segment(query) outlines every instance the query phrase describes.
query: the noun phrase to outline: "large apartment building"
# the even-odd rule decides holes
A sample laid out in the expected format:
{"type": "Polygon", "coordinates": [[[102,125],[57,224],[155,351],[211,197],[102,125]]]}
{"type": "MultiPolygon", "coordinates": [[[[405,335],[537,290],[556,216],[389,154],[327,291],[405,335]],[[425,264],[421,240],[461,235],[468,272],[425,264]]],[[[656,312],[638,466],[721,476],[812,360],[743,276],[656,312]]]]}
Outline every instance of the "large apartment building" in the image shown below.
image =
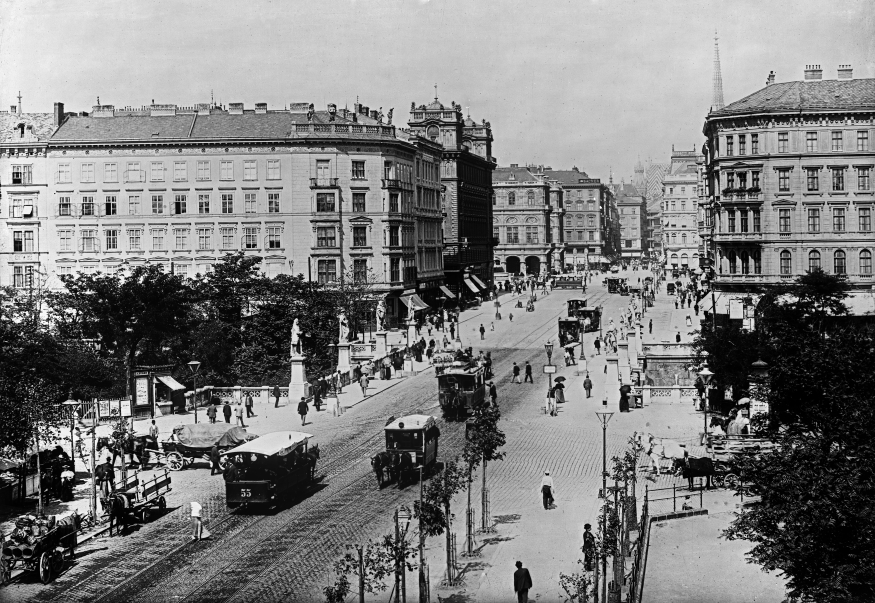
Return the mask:
{"type": "Polygon", "coordinates": [[[640,193],[637,187],[632,184],[621,183],[613,186],[617,211],[619,215],[619,234],[620,244],[619,255],[624,262],[639,261],[647,258],[647,208],[644,194],[640,193]]]}
{"type": "Polygon", "coordinates": [[[665,255],[665,265],[667,269],[699,268],[699,237],[697,223],[698,214],[699,156],[695,150],[689,151],[676,150],[673,146],[670,166],[663,178],[663,198],[661,204],[662,247],[665,255]]]}
{"type": "Polygon", "coordinates": [[[374,281],[375,290],[385,295],[390,319],[405,316],[412,295],[436,300],[443,282],[443,245],[441,233],[441,144],[409,132],[400,132],[378,112],[357,104],[351,112],[332,105],[318,111],[309,103],[293,103],[287,109],[269,110],[263,102],[250,109],[233,102],[227,109],[207,104],[186,107],[156,104],[136,109],[95,106],[90,113],[67,114],[59,102],[50,116],[42,115],[32,129],[33,155],[23,152],[25,138],[14,139],[19,117],[4,116],[0,185],[13,203],[3,204],[1,216],[23,242],[3,249],[0,284],[19,284],[17,273],[39,272],[48,275],[50,286],[58,286],[57,275],[111,270],[153,262],[184,276],[204,275],[224,254],[238,252],[260,256],[266,275],[301,274],[324,283],[346,279],[374,281]],[[22,173],[30,173],[30,185],[18,184],[22,173]]]}
{"type": "Polygon", "coordinates": [[[830,273],[846,275],[855,291],[851,299],[852,311],[872,305],[874,238],[872,223],[875,196],[872,179],[875,168],[875,79],[854,79],[850,66],[839,66],[837,80],[823,80],[820,65],[807,67],[803,81],[776,83],[772,72],[764,88],[709,114],[703,127],[706,143],[703,235],[707,237],[718,314],[728,313],[729,300],[751,298],[770,285],[788,282],[809,270],[820,268],[830,273]]]}

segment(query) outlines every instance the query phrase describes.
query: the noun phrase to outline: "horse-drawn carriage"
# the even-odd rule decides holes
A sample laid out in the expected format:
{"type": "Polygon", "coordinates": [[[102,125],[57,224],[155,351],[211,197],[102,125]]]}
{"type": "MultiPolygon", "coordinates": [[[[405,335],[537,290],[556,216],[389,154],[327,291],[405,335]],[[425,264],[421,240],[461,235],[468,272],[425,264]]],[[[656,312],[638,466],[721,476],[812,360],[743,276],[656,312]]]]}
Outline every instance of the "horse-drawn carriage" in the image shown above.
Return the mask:
{"type": "Polygon", "coordinates": [[[69,515],[61,519],[52,516],[39,518],[30,515],[20,517],[16,522],[15,530],[2,538],[2,558],[0,558],[0,585],[9,582],[13,570],[18,569],[25,571],[37,571],[43,584],[47,584],[62,570],[65,556],[72,560],[75,556],[75,549],[78,543],[78,529],[80,521],[78,515],[69,515]]]}
{"type": "MultiPolygon", "coordinates": [[[[196,460],[202,460],[209,463],[212,446],[217,446],[220,454],[234,447],[257,438],[259,436],[247,432],[244,428],[231,425],[227,423],[196,423],[198,424],[179,425],[174,428],[171,440],[160,442],[158,450],[146,450],[151,454],[156,455],[160,463],[167,465],[173,471],[177,471],[192,465],[196,460]]],[[[220,457],[220,467],[224,469],[224,457],[220,457]]]]}
{"type": "Polygon", "coordinates": [[[315,467],[320,454],[318,445],[309,446],[311,434],[293,431],[280,431],[270,433],[226,451],[221,456],[228,462],[224,473],[227,507],[234,508],[243,505],[271,506],[291,497],[295,493],[305,489],[314,481],[316,476],[315,467]]]}
{"type": "Polygon", "coordinates": [[[156,471],[151,475],[143,471],[134,471],[129,473],[117,484],[115,489],[102,499],[103,507],[108,510],[110,519],[109,526],[109,535],[112,536],[113,527],[120,529],[125,526],[132,517],[137,517],[144,522],[150,512],[165,513],[167,506],[165,495],[171,491],[171,478],[166,468],[156,471]]]}
{"type": "Polygon", "coordinates": [[[371,460],[372,467],[375,473],[379,487],[383,487],[384,483],[395,480],[400,489],[407,482],[413,470],[421,467],[424,475],[430,472],[437,462],[438,444],[440,433],[433,415],[407,415],[398,419],[391,417],[385,426],[386,450],[375,455],[371,460]]]}
{"type": "Polygon", "coordinates": [[[613,294],[619,292],[620,285],[623,280],[626,280],[614,276],[604,278],[605,284],[609,293],[613,294]]]}
{"type": "Polygon", "coordinates": [[[437,375],[439,392],[439,401],[445,420],[463,420],[467,417],[469,409],[473,409],[485,402],[486,388],[486,367],[478,366],[470,360],[455,360],[451,366],[446,368],[441,374],[437,375]]]}

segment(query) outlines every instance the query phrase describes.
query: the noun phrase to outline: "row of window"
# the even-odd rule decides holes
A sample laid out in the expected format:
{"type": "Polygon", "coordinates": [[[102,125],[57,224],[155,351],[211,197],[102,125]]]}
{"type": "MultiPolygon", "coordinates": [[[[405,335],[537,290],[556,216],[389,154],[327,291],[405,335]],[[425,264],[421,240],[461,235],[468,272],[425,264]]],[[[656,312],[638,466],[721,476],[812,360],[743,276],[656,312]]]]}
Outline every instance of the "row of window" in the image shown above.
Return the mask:
{"type": "MultiPolygon", "coordinates": [[[[59,251],[68,251],[93,252],[100,251],[102,242],[104,251],[120,251],[126,237],[126,249],[130,251],[143,251],[147,232],[144,228],[128,228],[124,230],[116,228],[104,228],[102,238],[97,229],[84,228],[79,231],[78,245],[74,248],[74,231],[66,229],[58,230],[59,251]]],[[[188,228],[173,228],[169,237],[167,228],[148,228],[148,237],[151,241],[150,251],[168,251],[171,243],[173,250],[184,251],[191,250],[194,242],[197,250],[213,250],[213,227],[194,228],[194,240],[191,239],[192,230],[188,228]]],[[[219,232],[219,248],[224,250],[237,249],[260,249],[259,238],[260,227],[242,227],[243,236],[239,240],[236,227],[220,227],[219,232]]],[[[265,249],[281,249],[281,227],[266,227],[265,249]]],[[[32,232],[23,231],[22,244],[26,247],[28,240],[27,234],[30,234],[30,244],[32,248],[32,232]]]]}
{"type": "MultiPolygon", "coordinates": [[[[844,150],[844,131],[830,131],[830,150],[836,152],[844,150]]],[[[862,152],[869,151],[869,131],[859,129],[856,133],[856,150],[862,152]]],[[[809,130],[806,134],[806,152],[818,152],[819,132],[809,130]]],[[[789,151],[789,132],[778,132],[778,153],[785,153],[789,151]]],[[[738,155],[747,155],[747,135],[740,133],[737,137],[738,141],[738,155]]],[[[735,156],[735,135],[727,135],[726,140],[726,156],[735,156]]],[[[759,154],[759,134],[750,134],[750,154],[759,154]]]]}
{"type": "MultiPolygon", "coordinates": [[[[843,207],[832,207],[832,232],[842,232],[846,231],[846,224],[847,210],[843,207]]],[[[814,233],[821,232],[821,208],[807,208],[807,216],[808,232],[814,233]]],[[[871,208],[861,207],[858,210],[858,224],[860,232],[872,232],[872,223],[871,208]]],[[[792,232],[791,225],[791,216],[790,209],[783,208],[779,210],[779,233],[788,233],[792,232]]],[[[729,224],[731,229],[732,222],[730,220],[729,224]]],[[[729,232],[734,232],[734,230],[729,230],[729,232]]],[[[740,232],[747,232],[743,230],[740,232]]]]}
{"type": "MultiPolygon", "coordinates": [[[[507,226],[505,228],[506,238],[504,242],[508,244],[520,244],[520,227],[516,226],[507,226]]],[[[539,243],[539,228],[536,226],[526,226],[524,231],[525,243],[531,243],[535,244],[539,243]]],[[[500,240],[500,230],[498,226],[493,226],[493,237],[500,240]]]]}
{"type": "MultiPolygon", "coordinates": [[[[726,232],[733,233],[737,232],[744,233],[750,232],[757,233],[761,232],[761,212],[757,209],[726,209],[726,232]]],[[[781,213],[779,211],[779,223],[781,213]]],[[[782,211],[790,211],[788,210],[779,210],[782,211]]]]}
{"type": "MultiPolygon", "coordinates": [[[[806,182],[808,191],[819,191],[820,187],[819,176],[820,168],[806,167],[806,182]]],[[[862,191],[866,191],[870,190],[870,167],[857,167],[857,190],[862,191]]],[[[844,174],[844,168],[830,168],[832,175],[832,191],[845,191],[844,174]]]]}
{"type": "MultiPolygon", "coordinates": [[[[847,274],[847,255],[845,251],[841,250],[836,250],[833,254],[833,273],[841,275],[847,274]]],[[[872,251],[865,249],[859,252],[859,262],[860,274],[864,276],[872,276],[872,251]]],[[[788,250],[782,250],[780,253],[780,275],[792,275],[792,253],[788,250]]],[[[823,269],[821,252],[817,250],[809,251],[808,258],[808,270],[811,271],[818,269],[823,269]]],[[[732,272],[733,264],[730,260],[730,272],[732,272]]]]}
{"type": "MultiPolygon", "coordinates": [[[[670,236],[666,234],[666,240],[669,241],[672,245],[676,245],[678,242],[678,238],[677,233],[671,233],[670,236]]],[[[680,238],[680,244],[684,245],[687,244],[687,233],[681,233],[680,238]]],[[[690,240],[691,244],[696,244],[697,240],[697,235],[691,233],[691,237],[690,240]]]]}
{"type": "MultiPolygon", "coordinates": [[[[669,211],[678,211],[678,202],[673,199],[667,203],[664,201],[660,203],[661,207],[661,210],[666,211],[668,207],[669,211]]],[[[679,201],[679,211],[686,211],[687,207],[686,200],[681,198],[679,201]]],[[[690,205],[690,210],[696,210],[696,205],[691,202],[690,205]]]]}
{"type": "MultiPolygon", "coordinates": [[[[595,215],[587,215],[587,227],[591,228],[595,227],[595,215]]],[[[573,216],[566,216],[565,225],[568,229],[573,226],[573,216]]],[[[583,227],[583,216],[577,215],[577,227],[583,227]]]]}

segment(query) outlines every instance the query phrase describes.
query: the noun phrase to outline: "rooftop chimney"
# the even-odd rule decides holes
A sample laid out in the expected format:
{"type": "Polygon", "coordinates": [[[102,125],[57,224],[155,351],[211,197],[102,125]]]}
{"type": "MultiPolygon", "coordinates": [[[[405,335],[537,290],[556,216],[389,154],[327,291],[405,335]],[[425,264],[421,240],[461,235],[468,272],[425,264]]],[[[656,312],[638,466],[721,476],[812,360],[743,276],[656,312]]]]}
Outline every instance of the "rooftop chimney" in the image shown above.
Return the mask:
{"type": "Polygon", "coordinates": [[[255,113],[260,114],[266,114],[267,112],[267,103],[256,103],[255,106],[255,113]]]}
{"type": "Polygon", "coordinates": [[[208,103],[197,103],[196,106],[196,111],[198,115],[210,115],[210,109],[211,105],[208,103]]]}
{"type": "Polygon", "coordinates": [[[244,103],[228,103],[228,113],[236,115],[242,115],[244,111],[244,103]]]}
{"type": "Polygon", "coordinates": [[[853,70],[851,65],[839,65],[837,78],[840,80],[846,80],[853,79],[853,70]]]}
{"type": "Polygon", "coordinates": [[[766,84],[767,86],[775,83],[775,79],[776,75],[774,71],[770,71],[769,75],[768,75],[766,84]]]}
{"type": "Polygon", "coordinates": [[[822,80],[822,70],[820,65],[807,65],[804,74],[804,79],[807,81],[822,80]]]}
{"type": "Polygon", "coordinates": [[[61,102],[54,102],[53,121],[54,127],[59,127],[63,122],[65,117],[64,110],[64,104],[61,102]]]}
{"type": "Polygon", "coordinates": [[[156,104],[153,102],[150,106],[150,116],[175,116],[177,107],[175,104],[156,104]]]}
{"type": "Polygon", "coordinates": [[[514,168],[518,168],[518,164],[515,164],[513,163],[509,165],[511,166],[509,167],[514,168]]]}
{"type": "Polygon", "coordinates": [[[96,105],[92,107],[92,117],[114,117],[114,105],[96,105]]]}
{"type": "Polygon", "coordinates": [[[15,105],[11,105],[10,108],[10,113],[15,114],[17,111],[17,106],[15,105]]]}

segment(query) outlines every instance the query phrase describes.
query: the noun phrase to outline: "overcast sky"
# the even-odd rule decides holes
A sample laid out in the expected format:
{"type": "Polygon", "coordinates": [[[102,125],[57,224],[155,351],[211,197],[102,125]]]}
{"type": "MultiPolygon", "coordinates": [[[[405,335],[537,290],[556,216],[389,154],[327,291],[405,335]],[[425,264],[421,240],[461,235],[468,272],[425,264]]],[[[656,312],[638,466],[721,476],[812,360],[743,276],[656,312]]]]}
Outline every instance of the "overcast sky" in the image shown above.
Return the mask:
{"type": "Polygon", "coordinates": [[[456,0],[212,1],[155,0],[45,1],[0,0],[0,107],[9,107],[20,89],[25,111],[51,111],[53,101],[64,101],[67,110],[90,110],[99,95],[102,104],[141,106],[152,102],[185,105],[209,101],[211,89],[217,102],[267,103],[277,109],[291,102],[354,104],[357,95],[369,107],[395,108],[395,124],[405,124],[411,102],[429,103],[437,83],[439,100],[469,106],[472,119],[491,121],[499,163],[541,163],[557,169],[575,165],[606,182],[610,168],[616,177],[629,179],[637,158],[667,161],[673,144],[686,149],[701,145],[703,120],[711,104],[714,31],[718,30],[726,104],[762,88],[769,70],[776,70],[778,82],[801,79],[805,63],[821,63],[826,79],[835,79],[837,64],[852,63],[855,77],[875,78],[875,11],[872,0],[721,1],[625,0],[525,1],[456,0]]]}

